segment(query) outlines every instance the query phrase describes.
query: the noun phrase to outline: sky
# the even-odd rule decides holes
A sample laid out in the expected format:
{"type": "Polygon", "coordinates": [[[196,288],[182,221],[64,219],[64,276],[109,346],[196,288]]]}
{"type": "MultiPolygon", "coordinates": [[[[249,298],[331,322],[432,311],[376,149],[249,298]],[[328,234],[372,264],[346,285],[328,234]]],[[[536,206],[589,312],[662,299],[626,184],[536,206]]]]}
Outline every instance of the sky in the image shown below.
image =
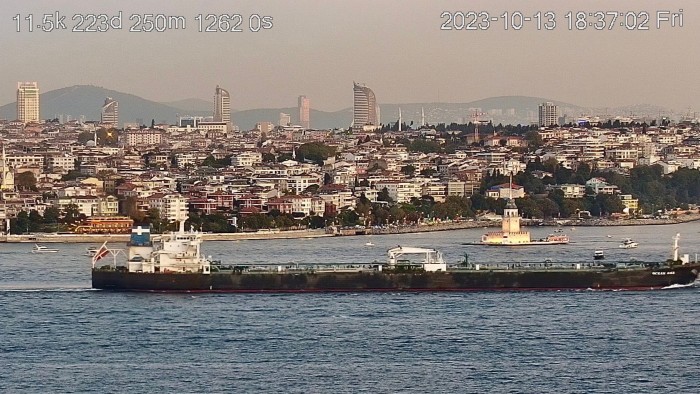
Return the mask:
{"type": "MultiPolygon", "coordinates": [[[[211,100],[217,83],[231,92],[233,109],[296,106],[298,94],[310,97],[312,108],[329,111],[352,107],[352,81],[362,82],[373,89],[380,103],[464,102],[497,96],[519,95],[541,97],[588,107],[610,107],[641,104],[659,105],[674,110],[700,110],[700,5],[697,0],[657,1],[548,1],[330,0],[259,0],[255,1],[125,0],[117,1],[3,0],[0,15],[0,105],[15,101],[17,81],[37,81],[42,92],[78,84],[92,84],[162,102],[193,98],[211,100]],[[179,16],[185,17],[185,29],[166,29],[162,32],[129,32],[130,27],[145,14],[161,15],[160,21],[179,16]],[[241,32],[199,32],[198,13],[202,16],[202,29],[214,20],[209,14],[240,15],[241,32]],[[117,16],[121,10],[122,30],[110,28],[105,32],[79,32],[71,29],[88,28],[91,15],[117,16]],[[487,29],[463,30],[461,14],[487,12],[492,19],[487,29]],[[58,11],[66,28],[44,32],[37,26],[29,33],[27,15],[33,15],[33,25],[40,25],[46,13],[52,21],[58,11]],[[595,11],[636,14],[627,18],[628,26],[619,26],[626,18],[605,18],[606,29],[594,29],[595,11]],[[657,28],[657,11],[681,12],[684,26],[672,27],[669,21],[657,28]],[[551,30],[544,29],[544,16],[539,30],[533,15],[553,11],[557,25],[551,30]],[[251,25],[264,17],[272,17],[272,28],[252,32],[251,25]],[[575,14],[581,10],[587,18],[577,30],[575,14]],[[640,30],[645,13],[649,14],[648,30],[640,30]],[[518,31],[519,13],[529,18],[518,31]],[[571,31],[565,14],[573,12],[571,31]],[[508,30],[500,15],[508,12],[508,30]],[[20,14],[20,33],[14,16],[20,14]]],[[[221,22],[222,29],[239,21],[235,16],[221,22]]]]}

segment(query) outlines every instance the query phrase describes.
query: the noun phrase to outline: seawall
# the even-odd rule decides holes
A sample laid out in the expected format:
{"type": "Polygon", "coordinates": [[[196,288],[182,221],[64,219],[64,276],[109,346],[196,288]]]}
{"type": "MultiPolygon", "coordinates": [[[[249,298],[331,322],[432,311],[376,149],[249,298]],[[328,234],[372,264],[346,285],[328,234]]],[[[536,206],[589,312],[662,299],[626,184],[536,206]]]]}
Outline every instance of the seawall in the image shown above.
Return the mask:
{"type": "MultiPolygon", "coordinates": [[[[224,241],[249,240],[315,238],[323,237],[373,234],[377,235],[386,234],[397,234],[455,230],[490,227],[501,227],[500,221],[490,221],[477,220],[473,221],[449,222],[403,226],[388,226],[363,229],[361,233],[355,233],[355,231],[345,231],[336,235],[329,233],[324,229],[295,230],[274,232],[275,231],[227,233],[207,233],[203,235],[204,241],[224,241]]],[[[43,243],[95,243],[100,244],[104,242],[126,243],[129,239],[129,234],[96,235],[40,233],[28,235],[8,235],[0,238],[0,242],[43,243]]],[[[545,222],[545,226],[625,226],[648,225],[668,225],[700,220],[700,214],[684,214],[674,218],[658,219],[621,219],[617,220],[609,219],[567,220],[551,221],[545,222]]]]}

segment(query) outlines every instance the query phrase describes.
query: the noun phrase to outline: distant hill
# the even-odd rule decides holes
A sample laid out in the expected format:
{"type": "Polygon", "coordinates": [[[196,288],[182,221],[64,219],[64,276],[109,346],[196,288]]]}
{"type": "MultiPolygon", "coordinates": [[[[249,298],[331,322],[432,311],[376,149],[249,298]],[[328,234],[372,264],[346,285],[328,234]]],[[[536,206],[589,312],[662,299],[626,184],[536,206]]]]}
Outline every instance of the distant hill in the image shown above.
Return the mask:
{"type": "MultiPolygon", "coordinates": [[[[572,104],[544,98],[521,96],[504,96],[483,99],[465,103],[428,103],[380,104],[381,123],[387,123],[398,121],[398,109],[401,108],[403,122],[419,124],[421,120],[421,109],[425,114],[425,119],[428,124],[469,122],[476,108],[486,115],[480,115],[480,120],[490,120],[495,123],[512,124],[527,124],[537,119],[538,105],[546,101],[551,101],[558,105],[560,113],[571,119],[584,113],[595,114],[655,116],[668,111],[662,107],[651,105],[640,105],[616,108],[585,108],[572,104]]],[[[90,85],[77,85],[51,91],[41,94],[41,115],[43,119],[50,119],[64,115],[70,115],[73,120],[85,115],[85,120],[99,120],[101,107],[106,97],[111,97],[119,102],[120,123],[140,121],[149,125],[152,118],[158,123],[176,123],[178,115],[212,116],[213,102],[201,99],[187,99],[164,103],[155,102],[130,94],[90,85]]],[[[296,106],[284,108],[270,108],[233,111],[232,116],[233,122],[243,130],[251,130],[257,122],[266,121],[278,124],[280,112],[289,113],[294,124],[298,123],[298,114],[296,106]]],[[[321,111],[312,109],[310,115],[312,128],[325,129],[349,127],[352,121],[352,106],[338,111],[321,111]]],[[[0,118],[12,120],[16,118],[16,103],[11,103],[0,107],[0,118]]]]}
{"type": "MultiPolygon", "coordinates": [[[[111,97],[119,102],[119,117],[120,123],[129,122],[135,122],[137,119],[148,125],[153,118],[157,122],[175,122],[177,114],[183,111],[180,109],[152,101],[130,94],[90,85],[77,85],[47,92],[40,95],[41,115],[42,119],[52,119],[61,115],[70,115],[73,120],[83,116],[88,120],[99,120],[101,108],[106,97],[111,97]]],[[[0,107],[0,117],[7,119],[16,119],[16,102],[0,107]]],[[[201,112],[189,113],[193,115],[209,115],[210,111],[205,114],[201,112]]]]}

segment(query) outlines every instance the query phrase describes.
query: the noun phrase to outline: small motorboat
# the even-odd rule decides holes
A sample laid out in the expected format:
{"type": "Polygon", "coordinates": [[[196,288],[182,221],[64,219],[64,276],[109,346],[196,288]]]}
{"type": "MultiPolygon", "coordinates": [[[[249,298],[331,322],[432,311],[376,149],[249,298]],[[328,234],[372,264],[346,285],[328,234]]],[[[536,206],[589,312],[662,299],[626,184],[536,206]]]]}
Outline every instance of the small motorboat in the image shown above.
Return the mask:
{"type": "Polygon", "coordinates": [[[41,245],[35,244],[34,247],[31,252],[34,253],[54,253],[58,252],[58,249],[52,249],[41,245]]]}
{"type": "Polygon", "coordinates": [[[601,250],[598,250],[594,251],[593,259],[596,260],[601,260],[605,259],[604,252],[601,250]]]}
{"type": "Polygon", "coordinates": [[[628,249],[634,248],[638,247],[638,243],[629,238],[625,238],[619,245],[619,248],[628,249]]]}
{"type": "Polygon", "coordinates": [[[100,248],[92,247],[88,247],[87,249],[86,247],[85,254],[86,256],[91,257],[95,255],[99,249],[100,248]]]}
{"type": "Polygon", "coordinates": [[[365,246],[374,246],[374,244],[370,241],[369,241],[365,243],[365,246]]]}

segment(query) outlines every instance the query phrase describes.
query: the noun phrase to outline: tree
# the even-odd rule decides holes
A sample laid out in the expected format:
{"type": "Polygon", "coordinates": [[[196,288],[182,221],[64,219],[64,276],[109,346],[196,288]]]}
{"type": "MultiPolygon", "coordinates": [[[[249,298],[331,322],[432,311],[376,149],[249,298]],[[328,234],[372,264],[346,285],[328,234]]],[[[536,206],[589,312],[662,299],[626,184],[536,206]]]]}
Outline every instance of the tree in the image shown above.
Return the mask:
{"type": "Polygon", "coordinates": [[[535,150],[539,148],[543,145],[543,140],[540,134],[536,131],[528,131],[525,135],[524,139],[527,143],[529,148],[533,150],[535,150]]]}
{"type": "Polygon", "coordinates": [[[134,197],[129,196],[125,198],[122,202],[121,207],[121,212],[126,215],[130,217],[137,223],[144,222],[145,218],[145,214],[139,210],[137,206],[138,200],[134,197]]]}
{"type": "Polygon", "coordinates": [[[188,219],[186,220],[185,225],[186,228],[193,227],[196,229],[202,229],[202,223],[203,221],[199,214],[195,212],[190,212],[188,215],[188,219]]]}
{"type": "Polygon", "coordinates": [[[28,217],[29,225],[29,231],[32,232],[38,232],[42,230],[43,224],[43,218],[40,213],[36,210],[31,210],[28,217]]]}
{"type": "Polygon", "coordinates": [[[151,208],[147,211],[145,221],[150,224],[152,229],[157,233],[162,232],[164,223],[166,226],[161,216],[160,210],[156,208],[151,208]]]}
{"type": "Polygon", "coordinates": [[[61,180],[64,181],[71,181],[76,180],[76,179],[85,177],[84,173],[83,175],[79,170],[72,170],[62,176],[61,180]]]}
{"type": "Polygon", "coordinates": [[[393,199],[390,196],[387,188],[385,186],[383,189],[378,192],[377,199],[379,201],[384,201],[389,203],[393,203],[393,199]]]}
{"type": "Polygon", "coordinates": [[[17,215],[17,217],[11,220],[11,232],[14,234],[21,234],[29,232],[29,214],[25,211],[20,211],[17,215]]]}
{"type": "Polygon", "coordinates": [[[25,171],[18,174],[15,178],[15,184],[18,190],[24,190],[22,191],[30,190],[35,191],[37,190],[36,185],[37,181],[33,173],[29,171],[25,171]]]}
{"type": "Polygon", "coordinates": [[[49,206],[51,207],[47,207],[44,211],[43,220],[44,224],[45,224],[49,225],[58,223],[60,216],[60,212],[58,208],[54,206],[49,206]]]}
{"type": "Polygon", "coordinates": [[[405,175],[410,177],[414,175],[416,168],[412,165],[408,165],[401,167],[400,171],[405,175]]]}
{"type": "Polygon", "coordinates": [[[68,204],[64,210],[63,222],[67,224],[73,224],[77,223],[80,219],[80,212],[79,207],[75,204],[68,204]]]}
{"type": "Polygon", "coordinates": [[[319,165],[322,165],[324,160],[335,155],[336,147],[331,147],[319,142],[312,142],[310,143],[306,143],[302,145],[297,149],[296,153],[298,158],[302,160],[309,160],[319,165]]]}

